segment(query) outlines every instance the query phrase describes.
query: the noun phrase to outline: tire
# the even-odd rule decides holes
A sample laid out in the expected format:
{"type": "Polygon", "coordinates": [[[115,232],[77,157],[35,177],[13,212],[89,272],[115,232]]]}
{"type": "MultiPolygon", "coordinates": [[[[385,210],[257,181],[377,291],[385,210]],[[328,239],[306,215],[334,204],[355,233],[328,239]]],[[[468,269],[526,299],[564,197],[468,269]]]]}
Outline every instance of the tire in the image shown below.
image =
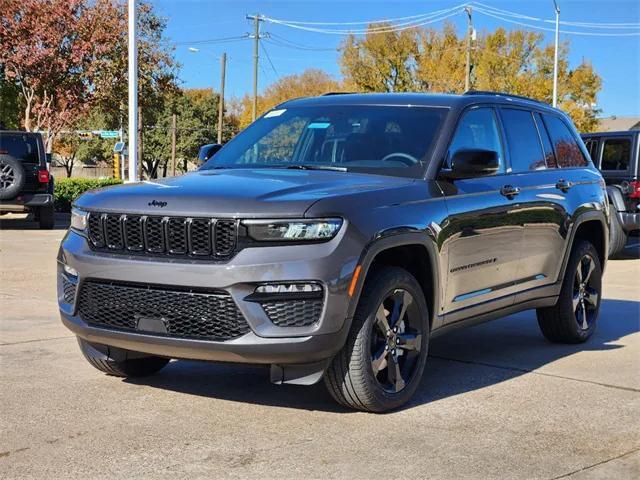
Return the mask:
{"type": "Polygon", "coordinates": [[[429,341],[429,311],[421,287],[413,276],[403,269],[395,267],[384,267],[368,276],[354,316],[348,337],[342,350],[334,357],[324,376],[325,384],[332,397],[343,406],[359,410],[382,413],[398,408],[407,402],[413,395],[421,380],[426,361],[429,341]],[[396,379],[399,372],[401,379],[396,379]],[[394,364],[397,368],[390,369],[394,364]]]}
{"type": "Polygon", "coordinates": [[[602,290],[602,273],[600,260],[597,251],[591,243],[580,239],[574,246],[569,259],[559,297],[555,306],[537,309],[537,317],[540,328],[544,336],[551,342],[575,344],[585,342],[595,331],[600,307],[602,290]]]}
{"type": "Polygon", "coordinates": [[[54,229],[55,220],[54,209],[53,205],[47,205],[39,208],[39,215],[38,219],[39,223],[39,229],[54,229]]]}
{"type": "Polygon", "coordinates": [[[88,363],[97,369],[111,376],[124,377],[143,377],[152,375],[158,372],[167,365],[170,360],[167,358],[152,356],[142,356],[135,352],[130,352],[125,350],[117,349],[117,360],[109,357],[102,350],[109,352],[109,347],[94,345],[87,342],[81,339],[78,339],[81,350],[88,363]]]}
{"type": "Polygon", "coordinates": [[[609,251],[608,255],[610,258],[619,255],[625,247],[628,239],[628,234],[624,231],[617,214],[616,208],[612,206],[611,211],[610,230],[609,251]]]}
{"type": "Polygon", "coordinates": [[[14,198],[20,193],[24,186],[25,180],[25,171],[20,161],[9,155],[5,154],[0,154],[0,200],[10,200],[14,198]]]}

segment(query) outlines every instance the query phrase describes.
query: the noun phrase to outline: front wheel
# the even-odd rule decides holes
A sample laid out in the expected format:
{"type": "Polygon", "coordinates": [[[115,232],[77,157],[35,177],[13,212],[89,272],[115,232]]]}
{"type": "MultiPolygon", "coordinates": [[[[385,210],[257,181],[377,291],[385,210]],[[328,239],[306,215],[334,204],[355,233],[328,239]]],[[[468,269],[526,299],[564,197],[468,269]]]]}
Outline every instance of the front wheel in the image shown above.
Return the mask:
{"type": "Polygon", "coordinates": [[[336,401],[345,406],[363,411],[384,412],[398,408],[409,400],[418,386],[426,363],[429,335],[429,319],[428,308],[421,287],[413,276],[401,268],[386,267],[375,272],[367,279],[353,319],[352,326],[345,345],[332,361],[324,377],[327,388],[336,401]]]}
{"type": "Polygon", "coordinates": [[[600,307],[602,287],[602,273],[600,260],[597,251],[590,242],[582,240],[575,245],[568,262],[560,294],[557,303],[552,307],[537,309],[537,319],[543,335],[552,342],[569,343],[583,343],[592,335],[595,330],[600,307]]]}
{"type": "Polygon", "coordinates": [[[111,376],[124,377],[141,377],[153,375],[158,372],[169,363],[169,359],[161,357],[143,355],[135,352],[93,344],[79,338],[77,338],[83,355],[90,365],[99,370],[111,376]]]}

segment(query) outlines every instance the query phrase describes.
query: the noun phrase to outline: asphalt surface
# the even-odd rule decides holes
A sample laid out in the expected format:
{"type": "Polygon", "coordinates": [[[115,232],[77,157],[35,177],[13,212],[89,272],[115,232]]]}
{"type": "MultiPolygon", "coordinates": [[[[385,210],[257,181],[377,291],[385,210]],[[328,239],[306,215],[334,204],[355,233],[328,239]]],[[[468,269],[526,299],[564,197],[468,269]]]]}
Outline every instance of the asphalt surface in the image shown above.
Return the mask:
{"type": "Polygon", "coordinates": [[[0,478],[383,478],[640,479],[640,265],[638,245],[628,247],[625,258],[609,262],[605,277],[603,302],[597,334],[583,346],[550,345],[539,333],[533,310],[433,340],[427,369],[413,402],[402,410],[385,416],[348,411],[334,405],[322,384],[311,387],[272,386],[266,368],[175,361],[154,377],[134,381],[105,376],[83,361],[74,337],[60,324],[55,297],[55,253],[66,230],[62,217],[58,230],[44,231],[16,218],[0,220],[0,478]]]}

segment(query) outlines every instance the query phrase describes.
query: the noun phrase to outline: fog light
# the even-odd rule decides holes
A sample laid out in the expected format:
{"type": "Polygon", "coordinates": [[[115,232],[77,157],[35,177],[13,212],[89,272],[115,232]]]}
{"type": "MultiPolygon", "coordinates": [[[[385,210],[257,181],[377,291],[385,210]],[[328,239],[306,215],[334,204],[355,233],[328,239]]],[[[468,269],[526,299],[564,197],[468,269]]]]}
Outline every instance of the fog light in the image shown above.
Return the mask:
{"type": "Polygon", "coordinates": [[[321,292],[322,288],[320,285],[312,283],[300,284],[302,283],[294,284],[270,284],[257,286],[255,293],[274,294],[306,293],[315,292],[321,292]]]}
{"type": "Polygon", "coordinates": [[[64,264],[63,268],[66,273],[71,276],[76,277],[78,276],[78,272],[73,268],[70,266],[66,264],[64,264]]]}

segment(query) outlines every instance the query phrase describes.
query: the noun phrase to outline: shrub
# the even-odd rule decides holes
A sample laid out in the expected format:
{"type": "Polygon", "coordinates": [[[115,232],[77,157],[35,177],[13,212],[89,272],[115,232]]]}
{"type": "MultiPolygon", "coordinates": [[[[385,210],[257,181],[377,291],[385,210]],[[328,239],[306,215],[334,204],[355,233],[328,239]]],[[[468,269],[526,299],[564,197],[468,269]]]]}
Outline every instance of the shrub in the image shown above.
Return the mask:
{"type": "Polygon", "coordinates": [[[110,178],[99,179],[87,178],[64,178],[55,180],[54,194],[55,210],[63,212],[70,212],[72,202],[85,192],[92,189],[123,183],[121,180],[110,178]]]}

